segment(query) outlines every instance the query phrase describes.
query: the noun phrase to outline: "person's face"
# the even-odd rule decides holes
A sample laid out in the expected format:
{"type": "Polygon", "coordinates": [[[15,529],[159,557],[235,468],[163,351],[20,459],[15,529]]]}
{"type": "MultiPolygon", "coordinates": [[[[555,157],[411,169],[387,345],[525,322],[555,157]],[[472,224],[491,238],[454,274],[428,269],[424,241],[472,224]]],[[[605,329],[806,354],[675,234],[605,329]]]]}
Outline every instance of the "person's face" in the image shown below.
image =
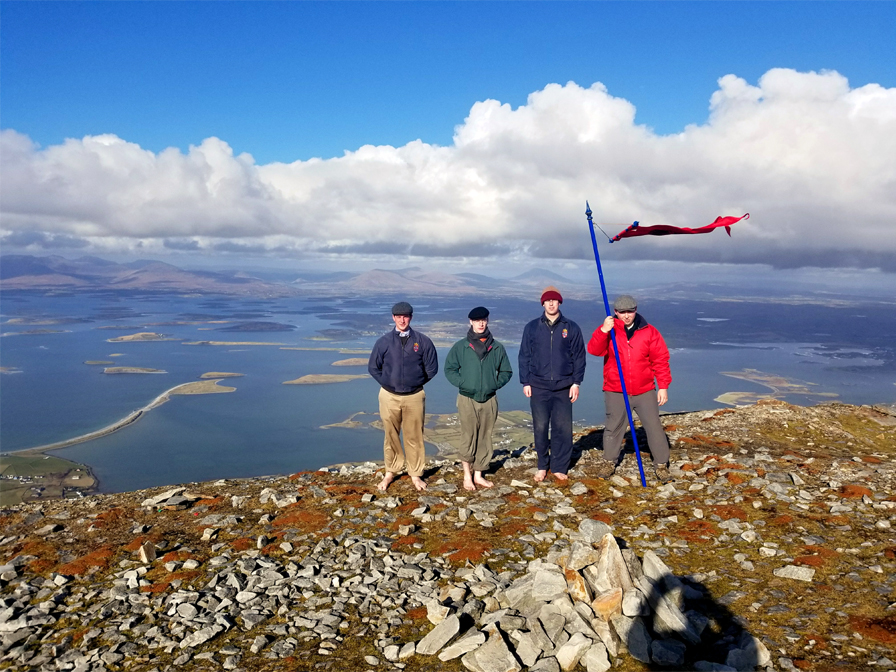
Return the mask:
{"type": "Polygon", "coordinates": [[[559,313],[560,307],[560,302],[555,299],[548,299],[543,304],[546,316],[552,319],[556,317],[559,313]]]}
{"type": "Polygon", "coordinates": [[[484,333],[488,325],[488,318],[484,318],[477,320],[470,320],[470,324],[472,329],[474,333],[479,334],[484,333]]]}
{"type": "Polygon", "coordinates": [[[393,320],[397,329],[402,332],[407,330],[413,316],[407,315],[393,315],[393,320]]]}
{"type": "Polygon", "coordinates": [[[636,314],[636,310],[625,311],[615,310],[615,314],[617,318],[623,321],[626,327],[630,326],[634,321],[636,314]]]}

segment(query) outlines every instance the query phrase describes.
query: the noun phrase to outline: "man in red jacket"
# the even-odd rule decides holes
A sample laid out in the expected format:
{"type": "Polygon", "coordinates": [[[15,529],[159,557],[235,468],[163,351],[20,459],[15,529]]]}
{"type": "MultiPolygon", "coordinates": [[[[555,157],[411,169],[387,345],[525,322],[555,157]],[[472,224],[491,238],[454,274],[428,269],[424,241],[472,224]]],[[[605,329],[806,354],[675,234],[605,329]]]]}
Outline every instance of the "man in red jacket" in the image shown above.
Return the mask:
{"type": "Polygon", "coordinates": [[[606,479],[614,473],[622,446],[627,416],[618,369],[611,344],[610,333],[614,328],[631,409],[636,412],[646,432],[657,479],[661,482],[672,480],[668,467],[670,450],[659,416],[659,407],[668,401],[668,388],[671,382],[668,349],[660,332],[637,313],[637,304],[633,296],[621,295],[614,302],[615,318],[609,315],[601,326],[595,330],[586,348],[590,354],[604,357],[604,390],[607,419],[604,435],[603,460],[597,470],[597,475],[606,479]]]}

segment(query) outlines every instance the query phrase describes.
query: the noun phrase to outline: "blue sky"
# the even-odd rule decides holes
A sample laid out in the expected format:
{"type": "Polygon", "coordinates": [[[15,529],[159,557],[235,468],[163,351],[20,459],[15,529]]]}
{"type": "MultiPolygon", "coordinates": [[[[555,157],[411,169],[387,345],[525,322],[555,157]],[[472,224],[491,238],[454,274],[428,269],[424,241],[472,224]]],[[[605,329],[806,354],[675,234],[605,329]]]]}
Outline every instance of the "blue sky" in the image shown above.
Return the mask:
{"type": "Polygon", "coordinates": [[[0,112],[3,127],[23,132],[42,145],[57,144],[67,137],[112,133],[156,152],[172,145],[184,149],[212,135],[226,140],[238,152],[249,152],[260,163],[337,156],[366,144],[402,145],[415,139],[446,146],[474,102],[491,98],[517,106],[548,83],[604,83],[612,94],[629,100],[637,107],[636,121],[667,135],[707,119],[709,98],[719,77],[732,72],[752,83],[771,67],[839,71],[855,86],[872,82],[895,86],[896,2],[822,2],[496,2],[370,2],[2,2],[2,94],[0,112]]]}
{"type": "Polygon", "coordinates": [[[591,243],[583,226],[583,202],[589,198],[598,222],[703,226],[719,216],[751,213],[729,241],[710,236],[645,239],[612,247],[617,259],[896,271],[896,56],[895,2],[26,2],[0,2],[0,239],[5,252],[307,261],[396,267],[424,259],[458,268],[482,262],[542,265],[545,257],[573,267],[588,261],[591,243]]]}

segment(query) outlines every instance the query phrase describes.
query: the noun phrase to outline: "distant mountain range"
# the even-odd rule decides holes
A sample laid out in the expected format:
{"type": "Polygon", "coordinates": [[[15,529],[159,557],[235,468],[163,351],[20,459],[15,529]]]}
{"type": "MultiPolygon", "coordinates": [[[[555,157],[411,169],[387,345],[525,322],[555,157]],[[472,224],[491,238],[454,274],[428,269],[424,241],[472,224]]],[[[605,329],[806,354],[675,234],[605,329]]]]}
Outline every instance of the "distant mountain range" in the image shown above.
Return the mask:
{"type": "Polygon", "coordinates": [[[123,264],[88,256],[72,260],[58,256],[2,255],[0,259],[0,290],[82,291],[119,290],[218,294],[268,297],[311,294],[328,296],[409,293],[426,296],[467,295],[486,295],[499,292],[506,296],[529,296],[550,284],[559,285],[566,296],[587,296],[593,294],[593,288],[576,283],[554,272],[537,268],[509,279],[498,279],[474,273],[453,274],[429,271],[416,267],[394,270],[378,269],[362,272],[341,271],[330,273],[295,273],[290,280],[264,279],[240,272],[218,272],[185,270],[164,262],[144,260],[123,264]]]}

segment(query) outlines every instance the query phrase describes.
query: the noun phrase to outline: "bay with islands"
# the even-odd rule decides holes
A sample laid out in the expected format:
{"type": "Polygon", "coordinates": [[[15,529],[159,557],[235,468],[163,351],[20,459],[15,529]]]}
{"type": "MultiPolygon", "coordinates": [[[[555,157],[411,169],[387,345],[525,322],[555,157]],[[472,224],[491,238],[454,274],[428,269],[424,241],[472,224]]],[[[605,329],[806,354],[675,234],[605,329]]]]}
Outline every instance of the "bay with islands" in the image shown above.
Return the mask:
{"type": "MultiPolygon", "coordinates": [[[[515,369],[522,326],[541,313],[535,279],[517,292],[436,292],[429,296],[386,286],[381,293],[350,290],[324,296],[308,290],[263,296],[136,290],[3,289],[2,298],[0,368],[0,467],[4,497],[103,492],[123,492],[168,484],[299,472],[334,464],[382,459],[382,438],[377,415],[377,384],[367,375],[366,360],[374,341],[391,327],[390,305],[407,298],[415,307],[413,326],[433,338],[442,364],[450,346],[467,332],[466,312],[477,304],[491,310],[490,330],[507,348],[515,369]]],[[[717,409],[773,398],[805,406],[834,400],[852,404],[892,404],[896,395],[896,310],[885,300],[858,303],[848,298],[755,300],[725,296],[657,295],[640,297],[639,312],[660,329],[670,347],[673,381],[665,413],[717,409]]],[[[441,373],[426,387],[428,451],[449,456],[458,437],[455,392],[441,373]]],[[[516,449],[531,442],[529,407],[515,375],[499,395],[501,415],[495,444],[516,449]]],[[[589,355],[586,376],[573,416],[579,428],[600,425],[604,419],[601,361],[589,355]]],[[[561,310],[580,325],[587,339],[605,314],[600,298],[571,291],[561,310]]]]}

